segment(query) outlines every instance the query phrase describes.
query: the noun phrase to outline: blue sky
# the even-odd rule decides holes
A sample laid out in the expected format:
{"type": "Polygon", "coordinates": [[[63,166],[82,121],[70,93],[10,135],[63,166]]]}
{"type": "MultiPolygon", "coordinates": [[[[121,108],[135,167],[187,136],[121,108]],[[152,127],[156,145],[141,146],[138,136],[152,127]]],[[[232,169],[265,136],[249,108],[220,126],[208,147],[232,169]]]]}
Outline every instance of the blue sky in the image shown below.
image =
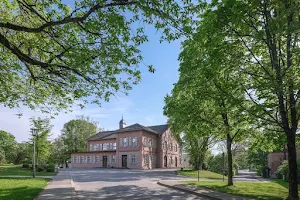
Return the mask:
{"type": "MultiPolygon", "coordinates": [[[[118,95],[118,98],[114,98],[109,102],[104,102],[101,108],[95,105],[87,105],[85,109],[74,108],[74,112],[66,114],[62,113],[57,116],[52,122],[54,126],[52,132],[52,138],[58,137],[56,136],[59,135],[64,123],[81,115],[90,116],[93,120],[98,122],[101,127],[109,130],[118,128],[118,123],[122,116],[123,115],[127,125],[138,123],[145,125],[153,125],[166,123],[167,119],[163,114],[164,98],[166,94],[171,92],[173,85],[177,80],[179,76],[178,71],[179,63],[177,59],[180,52],[180,40],[169,43],[167,42],[159,43],[160,35],[151,25],[146,26],[146,32],[150,41],[142,45],[140,49],[144,58],[144,62],[148,65],[152,65],[156,70],[154,74],[149,72],[147,67],[141,64],[142,79],[139,85],[133,87],[128,96],[118,95]]],[[[29,131],[30,127],[29,118],[33,116],[44,116],[41,113],[29,110],[28,108],[22,107],[19,109],[10,109],[0,106],[0,130],[4,130],[14,134],[18,142],[25,141],[29,138],[29,131]],[[21,113],[23,113],[23,117],[19,118],[16,114],[21,113]]]]}

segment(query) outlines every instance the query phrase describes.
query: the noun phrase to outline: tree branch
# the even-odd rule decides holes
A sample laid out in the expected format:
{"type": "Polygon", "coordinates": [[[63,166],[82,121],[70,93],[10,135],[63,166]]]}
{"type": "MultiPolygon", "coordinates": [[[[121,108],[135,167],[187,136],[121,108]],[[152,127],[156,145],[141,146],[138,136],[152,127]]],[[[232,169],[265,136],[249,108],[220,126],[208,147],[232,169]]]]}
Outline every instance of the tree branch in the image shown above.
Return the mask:
{"type": "Polygon", "coordinates": [[[117,6],[125,6],[137,4],[137,2],[135,1],[127,1],[123,0],[121,1],[108,3],[103,5],[104,4],[97,4],[92,7],[81,17],[69,17],[69,16],[61,20],[56,21],[52,21],[45,23],[39,27],[34,28],[22,26],[14,24],[7,22],[6,23],[0,22],[0,27],[9,29],[17,31],[20,31],[33,33],[37,33],[42,31],[48,27],[51,27],[65,24],[70,23],[82,22],[86,20],[91,14],[99,10],[99,9],[117,6]]]}

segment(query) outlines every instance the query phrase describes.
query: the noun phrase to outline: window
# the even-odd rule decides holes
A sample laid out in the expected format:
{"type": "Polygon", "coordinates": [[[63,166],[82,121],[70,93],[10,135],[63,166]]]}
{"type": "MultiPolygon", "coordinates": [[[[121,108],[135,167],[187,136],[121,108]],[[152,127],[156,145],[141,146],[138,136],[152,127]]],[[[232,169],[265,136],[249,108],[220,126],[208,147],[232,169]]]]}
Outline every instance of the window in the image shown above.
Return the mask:
{"type": "Polygon", "coordinates": [[[178,147],[176,143],[175,145],[175,150],[173,151],[177,152],[178,148],[177,150],[178,147]]]}
{"type": "Polygon", "coordinates": [[[148,138],[143,137],[143,146],[146,147],[146,139],[148,138]]]}
{"type": "Polygon", "coordinates": [[[98,151],[99,149],[99,144],[95,144],[94,146],[93,144],[93,151],[98,151]]]}
{"type": "Polygon", "coordinates": [[[133,137],[132,140],[132,144],[133,146],[137,146],[137,137],[133,137]]]}
{"type": "Polygon", "coordinates": [[[148,147],[152,147],[152,138],[148,138],[148,147]]]}
{"type": "Polygon", "coordinates": [[[80,163],[84,163],[84,156],[81,156],[80,159],[80,163]]]}
{"type": "Polygon", "coordinates": [[[166,140],[163,144],[163,149],[167,150],[167,143],[166,140]]]}
{"type": "Polygon", "coordinates": [[[78,163],[78,157],[76,156],[74,156],[74,162],[73,160],[74,163],[78,163]]]}
{"type": "Polygon", "coordinates": [[[154,138],[153,143],[153,148],[157,148],[157,142],[154,138]]]}
{"type": "Polygon", "coordinates": [[[149,155],[144,155],[144,164],[148,164],[149,162],[149,155]]]}
{"type": "Polygon", "coordinates": [[[113,149],[113,143],[109,143],[109,149],[113,149]]]}
{"type": "Polygon", "coordinates": [[[129,137],[128,143],[130,144],[127,146],[132,146],[132,137],[129,137]]]}
{"type": "Polygon", "coordinates": [[[172,156],[170,156],[170,160],[171,164],[173,164],[173,160],[172,156]]]}
{"type": "Polygon", "coordinates": [[[137,163],[137,156],[135,155],[131,155],[131,163],[137,163]]]}
{"type": "Polygon", "coordinates": [[[123,147],[124,146],[123,142],[123,138],[120,138],[120,146],[123,147]]]}
{"type": "Polygon", "coordinates": [[[116,163],[116,156],[114,154],[112,157],[112,163],[116,163]]]}
{"type": "Polygon", "coordinates": [[[88,156],[87,159],[87,163],[91,163],[91,156],[88,156]]]}
{"type": "Polygon", "coordinates": [[[99,150],[103,150],[103,144],[99,144],[99,150]]]}
{"type": "Polygon", "coordinates": [[[90,151],[93,151],[93,144],[90,144],[90,151]]]}
{"type": "Polygon", "coordinates": [[[95,156],[92,156],[92,163],[95,163],[95,156]]]}
{"type": "Polygon", "coordinates": [[[116,150],[116,143],[113,143],[113,148],[111,149],[116,150]]]}
{"type": "Polygon", "coordinates": [[[126,147],[128,146],[128,138],[123,138],[123,142],[125,148],[126,147]]]}
{"type": "Polygon", "coordinates": [[[169,148],[170,151],[174,150],[173,149],[173,145],[174,144],[170,143],[169,148]]]}
{"type": "Polygon", "coordinates": [[[98,156],[96,156],[96,163],[100,163],[100,157],[98,156]]]}
{"type": "Polygon", "coordinates": [[[103,146],[103,150],[108,150],[109,146],[109,143],[104,143],[103,146]]]}

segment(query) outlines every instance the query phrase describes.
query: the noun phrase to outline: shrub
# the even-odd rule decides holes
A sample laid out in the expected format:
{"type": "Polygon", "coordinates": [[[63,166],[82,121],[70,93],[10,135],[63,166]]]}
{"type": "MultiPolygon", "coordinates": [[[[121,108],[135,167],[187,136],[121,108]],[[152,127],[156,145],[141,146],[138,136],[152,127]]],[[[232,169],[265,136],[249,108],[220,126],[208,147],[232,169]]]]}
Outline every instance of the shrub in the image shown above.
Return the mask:
{"type": "Polygon", "coordinates": [[[36,170],[37,168],[37,172],[41,172],[44,171],[44,167],[42,166],[37,166],[36,170]]]}
{"type": "Polygon", "coordinates": [[[285,177],[285,179],[288,179],[289,172],[288,161],[283,161],[283,163],[279,166],[277,170],[276,175],[278,178],[283,178],[283,174],[285,177]]]}
{"type": "Polygon", "coordinates": [[[30,167],[28,163],[23,163],[22,168],[29,168],[30,167]]]}
{"type": "Polygon", "coordinates": [[[55,165],[53,164],[48,164],[47,168],[46,169],[47,172],[54,172],[55,165]]]}

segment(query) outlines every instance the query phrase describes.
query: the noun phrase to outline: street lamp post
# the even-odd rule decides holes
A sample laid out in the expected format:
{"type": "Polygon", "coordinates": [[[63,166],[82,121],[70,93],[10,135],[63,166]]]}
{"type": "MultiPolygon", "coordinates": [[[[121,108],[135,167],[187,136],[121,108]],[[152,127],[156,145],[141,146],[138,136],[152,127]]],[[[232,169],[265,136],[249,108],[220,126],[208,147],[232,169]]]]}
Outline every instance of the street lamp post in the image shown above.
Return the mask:
{"type": "Polygon", "coordinates": [[[31,128],[31,131],[33,138],[34,149],[33,154],[33,178],[35,178],[36,170],[36,156],[35,156],[36,154],[35,139],[36,138],[38,129],[34,128],[31,128]]]}

